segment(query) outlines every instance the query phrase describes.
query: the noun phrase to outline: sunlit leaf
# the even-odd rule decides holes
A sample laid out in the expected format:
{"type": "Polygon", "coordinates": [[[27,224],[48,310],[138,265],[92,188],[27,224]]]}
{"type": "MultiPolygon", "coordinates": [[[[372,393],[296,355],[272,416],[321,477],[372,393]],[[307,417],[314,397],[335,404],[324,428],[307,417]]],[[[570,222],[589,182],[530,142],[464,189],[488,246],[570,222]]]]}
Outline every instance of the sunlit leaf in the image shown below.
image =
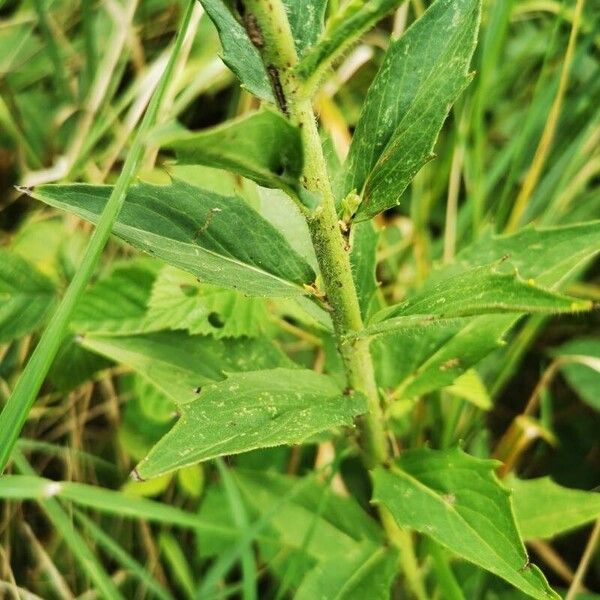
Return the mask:
{"type": "Polygon", "coordinates": [[[353,418],[366,410],[366,399],[360,394],[344,395],[331,378],[307,370],[283,369],[278,369],[232,374],[225,381],[204,387],[196,400],[182,405],[180,418],[172,429],[137,467],[137,473],[142,478],[154,477],[177,468],[219,456],[244,452],[254,449],[286,444],[300,443],[314,434],[334,427],[352,424],[353,418]]]}
{"type": "Polygon", "coordinates": [[[530,596],[542,600],[560,597],[551,590],[539,569],[530,563],[516,526],[510,501],[510,494],[493,475],[498,462],[474,458],[459,450],[439,451],[423,449],[405,452],[389,469],[377,468],[374,472],[374,501],[387,507],[400,526],[416,530],[430,537],[459,556],[499,576],[530,596]]]}
{"type": "Polygon", "coordinates": [[[588,491],[565,488],[555,483],[548,477],[530,480],[521,480],[514,477],[507,482],[511,489],[516,519],[520,532],[525,540],[551,538],[587,524],[600,517],[600,493],[596,491],[588,491]]]}

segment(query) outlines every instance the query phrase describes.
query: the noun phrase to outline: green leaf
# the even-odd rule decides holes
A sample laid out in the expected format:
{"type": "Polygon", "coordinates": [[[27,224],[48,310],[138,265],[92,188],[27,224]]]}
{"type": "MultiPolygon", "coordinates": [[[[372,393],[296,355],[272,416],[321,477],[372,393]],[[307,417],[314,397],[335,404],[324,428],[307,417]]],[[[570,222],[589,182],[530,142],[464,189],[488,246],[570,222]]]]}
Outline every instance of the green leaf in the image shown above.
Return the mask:
{"type": "Polygon", "coordinates": [[[185,329],[191,334],[213,335],[218,338],[247,336],[256,337],[264,331],[268,316],[265,300],[260,298],[249,297],[235,291],[199,283],[193,275],[167,265],[160,273],[154,285],[148,307],[147,319],[155,329],[185,329]]]}
{"type": "Polygon", "coordinates": [[[175,150],[179,164],[200,164],[229,170],[253,180],[264,187],[275,188],[281,187],[285,189],[296,185],[303,169],[303,152],[299,129],[284,117],[270,108],[262,110],[209,129],[197,132],[181,131],[166,135],[158,140],[163,147],[175,150]]]}
{"type": "Polygon", "coordinates": [[[580,310],[589,310],[592,306],[591,302],[565,296],[540,288],[532,281],[525,281],[515,273],[498,273],[493,266],[486,266],[473,269],[425,287],[406,301],[382,310],[373,316],[371,324],[365,328],[364,335],[384,335],[399,330],[435,326],[441,321],[484,314],[505,313],[549,313],[572,312],[580,310]]]}
{"type": "Polygon", "coordinates": [[[0,249],[0,343],[7,342],[30,332],[42,325],[52,309],[56,298],[56,292],[52,281],[37,270],[28,262],[16,254],[7,250],[0,249]]]}
{"type": "Polygon", "coordinates": [[[514,477],[509,480],[508,484],[512,491],[513,501],[517,523],[522,536],[526,540],[550,538],[572,530],[591,522],[600,517],[600,493],[566,488],[555,483],[548,477],[530,480],[521,480],[514,477]]]}
{"type": "MultiPolygon", "coordinates": [[[[115,234],[135,246],[195,275],[204,282],[236,289],[257,296],[295,296],[304,294],[303,285],[314,281],[315,275],[311,267],[293,251],[281,234],[242,200],[236,197],[224,197],[176,180],[171,186],[158,186],[142,184],[130,188],[114,229],[115,234]]],[[[69,211],[91,222],[97,221],[112,190],[110,186],[75,185],[42,185],[32,194],[38,199],[52,206],[69,211]]]]}
{"type": "Polygon", "coordinates": [[[473,369],[469,369],[454,381],[453,385],[444,388],[446,392],[454,396],[465,400],[482,410],[487,411],[491,409],[493,405],[492,400],[485,385],[477,371],[473,369]]]}
{"type": "Polygon", "coordinates": [[[307,51],[314,46],[323,29],[324,23],[324,18],[327,6],[327,0],[304,0],[300,2],[297,0],[283,0],[292,32],[297,53],[300,57],[307,51]]]}
{"type": "Polygon", "coordinates": [[[212,337],[190,336],[183,332],[155,332],[147,335],[108,337],[83,337],[80,342],[82,346],[133,369],[178,405],[198,399],[199,387],[225,378],[225,372],[234,372],[290,365],[290,361],[268,339],[225,339],[217,340],[212,337]]]}
{"type": "Polygon", "coordinates": [[[459,556],[499,576],[530,596],[538,599],[559,598],[550,588],[538,568],[530,564],[516,526],[510,502],[510,494],[493,475],[498,462],[474,458],[457,449],[442,451],[422,449],[406,452],[395,462],[390,471],[379,467],[373,472],[374,486],[374,501],[386,507],[400,526],[416,530],[430,537],[459,556]]]}
{"type": "Polygon", "coordinates": [[[600,412],[600,338],[581,338],[572,340],[564,344],[552,354],[559,357],[567,357],[571,356],[580,357],[579,364],[574,363],[562,364],[561,372],[573,390],[577,392],[583,401],[600,412]]]}
{"type": "Polygon", "coordinates": [[[281,498],[288,497],[291,491],[302,482],[301,491],[288,500],[271,519],[270,525],[281,538],[282,544],[298,548],[304,547],[307,532],[316,519],[316,526],[312,541],[305,548],[306,552],[317,560],[326,560],[334,554],[345,553],[360,544],[370,544],[374,549],[384,541],[383,531],[376,521],[364,511],[353,497],[341,496],[335,493],[330,486],[318,480],[284,475],[278,473],[236,469],[236,478],[250,506],[259,513],[266,513],[279,504],[281,498]]]}
{"type": "Polygon", "coordinates": [[[319,563],[307,574],[298,590],[294,596],[295,600],[362,600],[366,598],[370,600],[388,600],[390,596],[390,588],[393,580],[398,570],[398,553],[392,549],[383,547],[376,548],[368,544],[362,544],[343,554],[337,554],[319,563]]]}
{"type": "Polygon", "coordinates": [[[377,259],[376,255],[379,233],[372,222],[365,222],[352,225],[350,236],[350,259],[353,277],[356,287],[363,319],[367,318],[373,297],[377,289],[376,272],[377,259]]]}
{"type": "MultiPolygon", "coordinates": [[[[336,59],[342,56],[344,52],[370,28],[401,3],[401,0],[371,0],[367,2],[360,0],[350,0],[343,4],[339,11],[328,20],[325,31],[315,44],[306,53],[296,68],[298,74],[312,87],[318,83],[336,59]]],[[[299,8],[303,3],[292,0],[288,0],[288,8],[296,4],[299,8]]],[[[298,10],[300,19],[304,11],[298,10]]],[[[289,19],[293,22],[291,13],[289,19]]]]}
{"type": "Polygon", "coordinates": [[[312,435],[339,426],[352,424],[353,418],[366,410],[366,399],[360,394],[345,396],[331,378],[307,370],[278,368],[270,370],[232,374],[225,381],[205,387],[195,401],[181,405],[182,415],[173,428],[137,467],[140,478],[154,477],[180,467],[220,456],[244,452],[258,448],[300,443],[312,435]]]}
{"type": "Polygon", "coordinates": [[[85,292],[78,304],[70,324],[71,330],[79,334],[91,332],[102,335],[123,335],[141,333],[152,330],[153,326],[146,317],[147,307],[153,285],[161,263],[147,259],[125,261],[116,265],[108,276],[101,279],[85,292]]]}
{"type": "Polygon", "coordinates": [[[222,0],[199,0],[217,29],[223,50],[222,58],[226,65],[233,71],[240,81],[242,86],[256,96],[271,103],[275,103],[270,82],[258,50],[250,40],[244,28],[232,14],[222,0]]]}
{"type": "MultiPolygon", "coordinates": [[[[502,343],[502,338],[517,321],[520,315],[483,315],[432,327],[415,328],[373,342],[372,349],[377,358],[380,385],[392,387],[400,385],[403,397],[411,398],[451,384],[459,376],[478,362],[502,343]]],[[[479,264],[500,263],[497,270],[507,273],[517,270],[523,278],[552,289],[558,289],[563,281],[595,255],[600,247],[600,221],[587,224],[544,229],[528,228],[512,235],[500,236],[486,236],[459,253],[454,263],[432,273],[424,286],[434,286],[443,282],[461,277],[479,264]]]]}
{"type": "Polygon", "coordinates": [[[438,135],[452,105],[470,81],[468,69],[475,46],[479,24],[481,0],[437,0],[416,23],[412,25],[398,41],[392,43],[381,67],[368,92],[353,139],[346,166],[344,189],[345,194],[355,190],[363,197],[356,214],[357,220],[364,220],[398,204],[402,194],[418,171],[433,157],[432,152],[438,135]]]}

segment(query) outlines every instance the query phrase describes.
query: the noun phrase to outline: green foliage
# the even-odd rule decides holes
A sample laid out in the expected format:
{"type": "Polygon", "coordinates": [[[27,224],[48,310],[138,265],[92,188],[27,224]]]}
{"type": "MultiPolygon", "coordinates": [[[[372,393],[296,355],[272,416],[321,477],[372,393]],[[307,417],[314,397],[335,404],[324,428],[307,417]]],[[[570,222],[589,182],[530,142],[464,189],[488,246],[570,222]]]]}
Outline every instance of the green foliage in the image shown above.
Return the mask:
{"type": "Polygon", "coordinates": [[[589,3],[458,0],[190,0],[126,3],[48,2],[0,3],[0,464],[0,498],[6,503],[0,596],[55,598],[295,598],[301,600],[559,598],[550,586],[568,568],[577,574],[565,597],[579,597],[579,577],[591,594],[600,590],[593,543],[584,530],[600,518],[596,471],[600,350],[595,332],[600,238],[598,16],[589,3]]]}
{"type": "Polygon", "coordinates": [[[468,456],[459,450],[437,451],[423,449],[404,453],[394,464],[391,470],[377,469],[374,473],[374,501],[388,508],[400,526],[411,528],[431,537],[460,556],[505,579],[530,596],[541,599],[560,596],[553,594],[539,569],[530,564],[516,525],[509,499],[509,493],[492,474],[497,463],[468,456]]]}
{"type": "MultiPolygon", "coordinates": [[[[400,4],[400,0],[372,0],[368,5],[358,0],[350,0],[342,5],[337,13],[328,20],[326,30],[302,59],[296,69],[300,77],[315,85],[321,78],[334,61],[346,51],[349,46],[378,21],[400,4]]],[[[293,21],[290,17],[290,25],[293,25],[293,21]]],[[[289,4],[294,5],[293,0],[289,4]]]]}
{"type": "Polygon", "coordinates": [[[303,154],[299,131],[287,119],[272,110],[264,110],[203,132],[177,132],[161,138],[161,144],[165,147],[175,150],[179,164],[203,164],[208,166],[226,169],[253,180],[264,187],[294,187],[302,172],[303,154]]]}
{"type": "Polygon", "coordinates": [[[600,396],[598,392],[600,384],[600,338],[583,338],[572,340],[563,345],[555,352],[555,356],[568,358],[572,356],[575,362],[562,365],[561,370],[569,385],[577,392],[581,399],[600,412],[600,396]]]}
{"type": "Polygon", "coordinates": [[[23,335],[27,334],[41,325],[51,310],[55,299],[56,292],[53,283],[24,259],[14,253],[0,249],[0,342],[6,342],[23,335]]]}
{"type": "MultiPolygon", "coordinates": [[[[233,288],[253,295],[272,296],[292,296],[304,293],[302,286],[315,280],[313,270],[291,249],[282,235],[239,198],[227,198],[177,180],[169,186],[138,185],[131,188],[114,228],[115,234],[145,251],[193,274],[204,282],[233,288]]],[[[73,212],[83,218],[96,222],[111,192],[111,188],[75,184],[68,186],[42,186],[36,190],[35,197],[52,206],[73,212]]]]}
{"type": "Polygon", "coordinates": [[[357,190],[362,199],[357,211],[357,220],[366,220],[399,203],[402,194],[410,182],[424,164],[433,158],[432,150],[450,108],[469,82],[468,69],[475,46],[479,22],[480,0],[439,0],[397,41],[392,43],[377,76],[369,89],[353,139],[345,171],[344,194],[357,190]]]}
{"type": "Polygon", "coordinates": [[[137,475],[143,479],[156,476],[183,466],[217,457],[276,445],[301,443],[315,434],[333,427],[351,424],[354,417],[366,411],[365,398],[357,393],[345,397],[331,378],[306,370],[280,369],[231,374],[225,381],[208,386],[199,391],[197,399],[181,405],[181,416],[174,427],[152,450],[136,469],[137,475]]]}
{"type": "Polygon", "coordinates": [[[521,480],[513,477],[509,483],[511,490],[517,523],[522,536],[526,540],[550,538],[579,527],[596,519],[600,516],[600,494],[596,492],[590,492],[562,487],[546,477],[532,480],[521,480]]]}

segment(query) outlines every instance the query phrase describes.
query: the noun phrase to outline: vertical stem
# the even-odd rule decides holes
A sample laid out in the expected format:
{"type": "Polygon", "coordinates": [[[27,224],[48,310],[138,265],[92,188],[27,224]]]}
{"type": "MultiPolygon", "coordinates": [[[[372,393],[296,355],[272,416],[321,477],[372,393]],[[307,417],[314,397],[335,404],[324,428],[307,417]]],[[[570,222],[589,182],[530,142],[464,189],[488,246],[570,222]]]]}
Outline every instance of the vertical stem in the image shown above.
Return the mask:
{"type": "Polygon", "coordinates": [[[388,456],[382,413],[367,338],[347,341],[348,334],[359,332],[363,327],[358,298],[352,274],[348,250],[339,226],[334,197],[322,149],[311,98],[307,98],[293,71],[298,59],[285,9],[281,0],[244,0],[245,20],[253,29],[252,38],[262,55],[280,110],[300,128],[305,155],[304,186],[321,197],[321,204],[307,219],[329,304],[337,342],[351,390],[364,393],[368,400],[368,412],[360,424],[363,449],[367,465],[372,466],[386,461],[388,456]]]}
{"type": "Polygon", "coordinates": [[[127,190],[135,178],[142,156],[145,139],[155,118],[187,30],[195,0],[190,0],[183,21],[176,38],[169,62],[166,67],[160,83],[134,139],[121,173],[104,208],[96,228],[88,244],[84,257],[61,302],[39,341],[19,379],[0,416],[0,473],[4,470],[26,419],[59,348],[67,328],[71,316],[100,259],[103,250],[109,238],[115,221],[124,202],[127,190]]]}

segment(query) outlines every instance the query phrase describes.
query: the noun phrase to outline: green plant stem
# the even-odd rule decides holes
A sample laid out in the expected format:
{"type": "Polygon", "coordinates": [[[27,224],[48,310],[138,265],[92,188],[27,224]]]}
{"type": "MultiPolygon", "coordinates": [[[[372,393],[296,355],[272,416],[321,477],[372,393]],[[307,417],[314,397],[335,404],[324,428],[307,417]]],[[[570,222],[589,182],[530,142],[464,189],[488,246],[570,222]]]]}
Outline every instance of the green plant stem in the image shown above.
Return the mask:
{"type": "MultiPolygon", "coordinates": [[[[339,224],[332,187],[327,169],[312,103],[293,70],[298,60],[291,31],[282,0],[243,0],[245,9],[259,27],[262,39],[259,49],[271,79],[280,110],[301,129],[304,152],[303,183],[308,190],[321,196],[321,204],[307,219],[312,241],[319,265],[335,331],[338,349],[343,361],[350,389],[366,394],[369,410],[360,424],[362,449],[365,464],[370,467],[388,462],[389,456],[383,416],[378,393],[368,339],[356,336],[364,329],[358,297],[352,274],[348,248],[339,224]]],[[[402,566],[413,595],[419,600],[426,600],[427,596],[421,578],[410,533],[400,529],[387,510],[382,507],[380,515],[389,539],[400,551],[402,566]]]]}
{"type": "Polygon", "coordinates": [[[358,298],[352,275],[348,249],[340,228],[332,189],[322,149],[311,98],[307,97],[293,70],[298,60],[286,12],[281,0],[245,0],[243,4],[260,29],[263,41],[259,48],[271,79],[280,110],[300,128],[305,152],[304,185],[310,191],[321,196],[321,205],[307,217],[309,228],[319,265],[334,327],[338,348],[342,358],[351,391],[363,392],[368,400],[369,412],[361,421],[361,441],[366,464],[372,466],[386,462],[388,453],[382,413],[368,340],[354,338],[348,342],[348,336],[361,331],[363,327],[358,298]]]}
{"type": "Polygon", "coordinates": [[[155,119],[188,27],[195,0],[190,0],[175,41],[171,55],[160,82],[132,144],[124,165],[87,247],[84,257],[60,304],[42,335],[28,363],[22,373],[0,416],[0,473],[3,471],[11,455],[13,448],[64,337],[71,315],[94,272],[125,199],[127,190],[135,178],[143,153],[146,136],[155,119]]]}

